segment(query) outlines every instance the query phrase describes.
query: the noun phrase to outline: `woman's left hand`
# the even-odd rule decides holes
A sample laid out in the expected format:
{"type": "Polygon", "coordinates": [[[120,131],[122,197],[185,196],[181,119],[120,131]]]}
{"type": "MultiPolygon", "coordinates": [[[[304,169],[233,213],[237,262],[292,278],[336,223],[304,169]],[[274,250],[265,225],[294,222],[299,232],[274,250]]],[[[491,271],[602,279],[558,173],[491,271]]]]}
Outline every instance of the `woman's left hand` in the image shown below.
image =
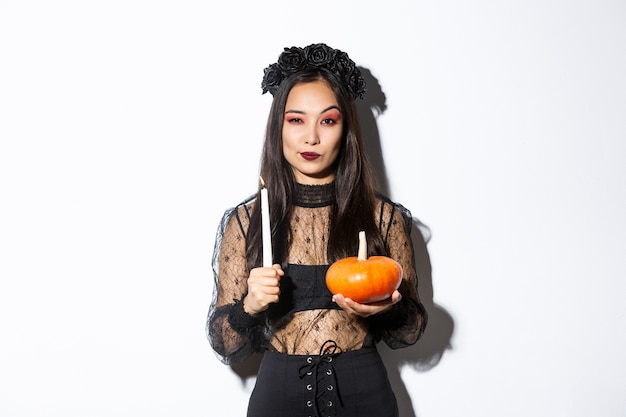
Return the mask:
{"type": "Polygon", "coordinates": [[[391,297],[381,301],[365,304],[358,303],[351,299],[347,298],[340,294],[333,295],[333,301],[339,305],[346,312],[357,315],[362,317],[366,317],[384,312],[390,309],[395,304],[400,301],[402,297],[398,290],[395,290],[391,297]]]}

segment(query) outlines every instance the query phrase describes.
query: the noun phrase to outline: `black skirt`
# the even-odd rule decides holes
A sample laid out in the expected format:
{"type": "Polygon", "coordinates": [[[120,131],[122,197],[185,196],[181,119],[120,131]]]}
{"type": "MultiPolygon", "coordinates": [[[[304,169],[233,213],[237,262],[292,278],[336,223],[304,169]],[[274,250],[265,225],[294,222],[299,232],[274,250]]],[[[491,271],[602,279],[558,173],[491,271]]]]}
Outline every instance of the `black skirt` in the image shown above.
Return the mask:
{"type": "Polygon", "coordinates": [[[247,416],[252,417],[386,417],[398,417],[397,401],[390,385],[385,367],[378,352],[375,347],[340,353],[328,353],[321,355],[291,355],[269,352],[265,353],[260,366],[255,385],[249,401],[247,416]]]}

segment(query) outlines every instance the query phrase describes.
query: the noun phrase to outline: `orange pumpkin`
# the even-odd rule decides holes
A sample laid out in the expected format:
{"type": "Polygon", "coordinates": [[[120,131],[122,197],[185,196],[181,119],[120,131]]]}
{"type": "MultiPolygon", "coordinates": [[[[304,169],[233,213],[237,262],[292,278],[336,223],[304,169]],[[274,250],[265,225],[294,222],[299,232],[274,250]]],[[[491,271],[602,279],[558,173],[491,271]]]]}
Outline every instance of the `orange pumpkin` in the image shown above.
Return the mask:
{"type": "Polygon", "coordinates": [[[375,256],[367,257],[367,245],[365,231],[360,231],[359,236],[359,243],[358,256],[341,259],[333,263],[329,268],[326,274],[326,285],[332,294],[340,294],[359,303],[370,303],[387,299],[398,288],[402,280],[402,269],[400,264],[391,258],[384,256],[375,256]]]}

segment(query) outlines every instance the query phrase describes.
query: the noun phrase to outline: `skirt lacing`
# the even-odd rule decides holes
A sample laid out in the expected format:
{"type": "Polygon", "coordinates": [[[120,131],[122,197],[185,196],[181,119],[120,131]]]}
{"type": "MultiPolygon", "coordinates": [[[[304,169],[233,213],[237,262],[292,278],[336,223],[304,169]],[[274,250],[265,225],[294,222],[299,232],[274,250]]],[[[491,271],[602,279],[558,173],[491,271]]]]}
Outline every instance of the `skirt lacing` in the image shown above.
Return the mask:
{"type": "Polygon", "coordinates": [[[320,352],[318,356],[313,355],[306,358],[306,363],[299,368],[299,373],[300,379],[304,379],[308,377],[312,377],[312,383],[308,384],[306,388],[312,393],[312,398],[307,401],[307,406],[312,407],[317,417],[321,417],[320,412],[320,402],[322,409],[335,415],[336,403],[343,407],[343,403],[340,394],[333,361],[341,352],[340,347],[332,340],[328,340],[320,347],[320,352]]]}

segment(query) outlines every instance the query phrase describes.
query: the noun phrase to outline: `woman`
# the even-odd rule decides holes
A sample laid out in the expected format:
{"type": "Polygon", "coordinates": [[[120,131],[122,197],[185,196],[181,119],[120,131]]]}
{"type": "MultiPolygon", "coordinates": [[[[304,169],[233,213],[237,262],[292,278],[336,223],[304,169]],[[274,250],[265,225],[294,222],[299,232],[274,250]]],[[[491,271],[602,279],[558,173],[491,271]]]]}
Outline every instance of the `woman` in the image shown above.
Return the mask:
{"type": "Polygon", "coordinates": [[[262,267],[262,231],[259,193],[226,212],[218,231],[213,261],[215,280],[214,295],[207,323],[207,334],[213,348],[224,363],[230,364],[245,360],[252,352],[265,352],[248,406],[249,417],[280,416],[397,416],[397,404],[375,344],[383,339],[392,349],[412,345],[421,337],[426,324],[426,314],[418,296],[413,250],[410,235],[412,217],[405,208],[375,193],[371,171],[364,149],[354,101],[363,96],[365,84],[359,70],[346,53],[323,44],[286,48],[275,63],[265,69],[262,90],[273,94],[260,170],[267,185],[272,229],[273,267],[262,267]],[[403,279],[399,288],[386,300],[370,304],[360,304],[339,294],[333,296],[325,286],[325,272],[334,261],[358,254],[358,232],[365,230],[368,241],[368,255],[384,255],[395,259],[403,267],[403,279]]]}

